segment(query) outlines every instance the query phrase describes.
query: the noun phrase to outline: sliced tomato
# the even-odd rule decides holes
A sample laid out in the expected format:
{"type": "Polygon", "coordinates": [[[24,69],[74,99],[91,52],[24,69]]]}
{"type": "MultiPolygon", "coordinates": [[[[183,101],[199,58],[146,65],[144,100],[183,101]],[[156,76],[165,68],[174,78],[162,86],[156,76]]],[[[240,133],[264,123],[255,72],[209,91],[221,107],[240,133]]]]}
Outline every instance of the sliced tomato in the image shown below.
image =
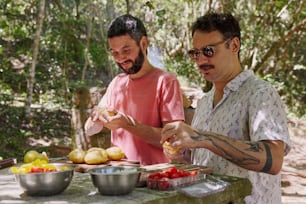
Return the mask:
{"type": "Polygon", "coordinates": [[[32,167],[30,171],[30,173],[39,173],[44,172],[44,169],[39,167],[32,167]]]}

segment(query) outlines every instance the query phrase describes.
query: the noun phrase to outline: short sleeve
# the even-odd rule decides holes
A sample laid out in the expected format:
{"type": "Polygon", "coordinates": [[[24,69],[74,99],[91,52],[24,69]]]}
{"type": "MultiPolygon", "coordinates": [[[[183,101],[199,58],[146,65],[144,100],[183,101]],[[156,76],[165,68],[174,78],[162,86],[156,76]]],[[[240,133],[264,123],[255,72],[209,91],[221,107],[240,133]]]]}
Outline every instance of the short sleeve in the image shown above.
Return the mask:
{"type": "Polygon", "coordinates": [[[255,141],[262,140],[280,140],[284,141],[285,145],[285,154],[289,151],[290,144],[286,113],[285,113],[282,102],[279,95],[275,89],[269,84],[265,83],[266,86],[260,87],[255,92],[250,100],[249,112],[250,116],[249,115],[250,133],[251,139],[255,141]]]}
{"type": "Polygon", "coordinates": [[[180,85],[178,81],[174,76],[170,75],[172,77],[169,77],[165,78],[163,84],[162,82],[161,94],[161,98],[162,100],[160,104],[160,112],[162,121],[185,120],[184,119],[184,112],[182,96],[182,92],[180,88],[180,85]]]}

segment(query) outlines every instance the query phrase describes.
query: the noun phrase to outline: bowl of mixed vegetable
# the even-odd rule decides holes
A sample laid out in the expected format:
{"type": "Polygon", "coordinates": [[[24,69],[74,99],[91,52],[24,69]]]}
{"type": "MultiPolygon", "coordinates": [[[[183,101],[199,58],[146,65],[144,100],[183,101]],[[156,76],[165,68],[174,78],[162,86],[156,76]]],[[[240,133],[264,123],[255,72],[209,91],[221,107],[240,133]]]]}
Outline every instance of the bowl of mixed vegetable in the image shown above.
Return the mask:
{"type": "Polygon", "coordinates": [[[73,177],[75,166],[74,164],[60,163],[49,163],[44,160],[36,160],[30,163],[25,163],[20,165],[16,165],[10,168],[10,173],[14,174],[16,182],[17,182],[27,195],[32,196],[47,196],[56,195],[62,193],[70,184],[73,177]]]}

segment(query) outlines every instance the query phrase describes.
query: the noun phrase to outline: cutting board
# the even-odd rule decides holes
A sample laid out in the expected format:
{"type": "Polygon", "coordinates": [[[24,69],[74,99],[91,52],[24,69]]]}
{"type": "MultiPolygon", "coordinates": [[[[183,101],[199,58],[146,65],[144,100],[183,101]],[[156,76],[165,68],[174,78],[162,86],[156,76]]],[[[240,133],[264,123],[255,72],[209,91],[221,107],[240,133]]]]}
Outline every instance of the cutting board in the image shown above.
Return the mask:
{"type": "MultiPolygon", "coordinates": [[[[160,171],[167,169],[171,167],[175,167],[179,169],[190,170],[188,171],[197,170],[201,173],[206,174],[210,174],[214,172],[211,168],[204,166],[188,164],[183,164],[167,163],[163,163],[151,165],[142,165],[142,167],[138,161],[128,160],[123,159],[123,160],[116,161],[112,160],[102,164],[93,165],[84,163],[80,164],[76,164],[76,168],[75,171],[82,173],[84,173],[93,168],[107,166],[132,166],[139,167],[141,170],[143,175],[145,175],[153,172],[160,171]]],[[[55,162],[73,163],[69,160],[61,160],[57,161],[52,161],[55,162]]]]}

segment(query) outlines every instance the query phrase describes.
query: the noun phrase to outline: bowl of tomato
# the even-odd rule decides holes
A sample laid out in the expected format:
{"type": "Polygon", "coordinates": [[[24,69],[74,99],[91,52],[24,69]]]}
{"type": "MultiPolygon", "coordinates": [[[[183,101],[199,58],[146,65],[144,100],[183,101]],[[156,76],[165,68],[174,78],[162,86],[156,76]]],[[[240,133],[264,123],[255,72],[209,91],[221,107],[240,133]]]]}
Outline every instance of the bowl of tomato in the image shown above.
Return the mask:
{"type": "Polygon", "coordinates": [[[177,169],[176,167],[172,167],[161,171],[153,172],[147,176],[147,187],[151,189],[160,190],[172,190],[176,188],[185,186],[193,184],[197,182],[199,178],[199,173],[197,170],[189,171],[182,169],[177,169]]]}

